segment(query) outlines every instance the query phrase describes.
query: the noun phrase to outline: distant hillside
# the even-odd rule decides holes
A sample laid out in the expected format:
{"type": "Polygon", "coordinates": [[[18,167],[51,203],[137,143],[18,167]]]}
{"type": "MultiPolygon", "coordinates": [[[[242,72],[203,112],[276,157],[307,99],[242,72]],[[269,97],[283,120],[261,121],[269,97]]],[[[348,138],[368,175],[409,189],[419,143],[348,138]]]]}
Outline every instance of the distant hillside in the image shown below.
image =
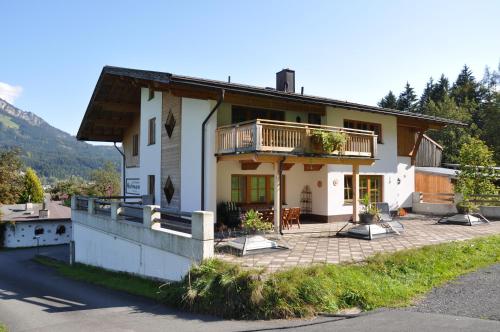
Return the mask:
{"type": "Polygon", "coordinates": [[[121,157],[113,146],[96,146],[83,142],[77,141],[75,137],[63,131],[51,126],[41,118],[30,112],[26,112],[15,107],[2,99],[0,99],[0,148],[11,147],[19,147],[22,152],[22,158],[26,165],[34,168],[41,177],[48,178],[54,177],[61,179],[73,175],[88,178],[91,170],[101,167],[105,161],[109,160],[119,165],[121,157]]]}

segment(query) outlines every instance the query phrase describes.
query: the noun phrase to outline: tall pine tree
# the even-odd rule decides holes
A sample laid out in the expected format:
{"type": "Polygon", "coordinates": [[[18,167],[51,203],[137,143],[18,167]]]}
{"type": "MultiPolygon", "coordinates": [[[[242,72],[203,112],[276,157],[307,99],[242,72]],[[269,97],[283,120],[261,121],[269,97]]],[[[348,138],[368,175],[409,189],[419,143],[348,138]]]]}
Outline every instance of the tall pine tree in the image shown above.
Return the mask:
{"type": "Polygon", "coordinates": [[[413,89],[408,82],[407,82],[403,91],[399,96],[397,102],[397,109],[404,111],[412,112],[416,112],[417,110],[417,97],[413,89]]]}
{"type": "Polygon", "coordinates": [[[392,91],[388,91],[390,92],[383,98],[382,98],[378,104],[379,107],[392,109],[396,109],[397,107],[397,99],[393,92],[392,91]]]}
{"type": "Polygon", "coordinates": [[[427,105],[427,104],[431,99],[431,95],[434,85],[433,79],[431,76],[423,91],[418,104],[419,113],[425,113],[425,109],[427,105]]]}

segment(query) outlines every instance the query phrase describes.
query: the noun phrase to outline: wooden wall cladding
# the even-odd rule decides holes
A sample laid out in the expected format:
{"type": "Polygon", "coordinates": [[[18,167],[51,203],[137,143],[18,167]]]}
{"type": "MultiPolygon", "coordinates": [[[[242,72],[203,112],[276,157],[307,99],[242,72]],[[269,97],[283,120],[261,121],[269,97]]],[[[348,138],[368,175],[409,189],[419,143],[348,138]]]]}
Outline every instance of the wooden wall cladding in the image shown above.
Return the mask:
{"type": "Polygon", "coordinates": [[[432,193],[453,193],[453,185],[449,176],[441,175],[416,171],[415,174],[415,192],[432,193]]]}
{"type": "Polygon", "coordinates": [[[416,142],[416,137],[418,132],[418,128],[413,127],[401,126],[397,126],[397,150],[398,156],[403,156],[410,157],[416,142]]]}

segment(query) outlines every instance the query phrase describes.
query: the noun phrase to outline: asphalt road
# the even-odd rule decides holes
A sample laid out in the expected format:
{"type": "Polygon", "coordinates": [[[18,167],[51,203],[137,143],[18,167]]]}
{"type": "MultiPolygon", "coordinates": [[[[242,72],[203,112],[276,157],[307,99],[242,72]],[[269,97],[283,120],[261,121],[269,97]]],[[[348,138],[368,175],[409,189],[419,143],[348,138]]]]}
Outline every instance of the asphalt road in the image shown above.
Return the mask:
{"type": "MultiPolygon", "coordinates": [[[[50,268],[35,263],[31,259],[36,253],[36,248],[16,250],[0,251],[0,321],[6,324],[12,332],[21,331],[192,331],[297,331],[407,331],[500,331],[500,321],[490,320],[434,313],[420,312],[427,308],[432,311],[432,306],[424,304],[409,311],[401,310],[380,311],[348,319],[329,317],[322,317],[312,320],[268,321],[227,321],[208,316],[188,314],[171,309],[151,301],[119,292],[61,277],[50,268]]],[[[64,247],[40,248],[40,253],[60,254],[64,252],[64,247]]],[[[493,269],[497,283],[493,286],[497,288],[500,269],[493,269]]],[[[498,314],[487,309],[487,314],[494,318],[498,314]]],[[[487,297],[489,293],[479,293],[487,297]]],[[[434,293],[439,297],[439,290],[434,293]]],[[[481,304],[481,299],[476,300],[481,304]]]]}

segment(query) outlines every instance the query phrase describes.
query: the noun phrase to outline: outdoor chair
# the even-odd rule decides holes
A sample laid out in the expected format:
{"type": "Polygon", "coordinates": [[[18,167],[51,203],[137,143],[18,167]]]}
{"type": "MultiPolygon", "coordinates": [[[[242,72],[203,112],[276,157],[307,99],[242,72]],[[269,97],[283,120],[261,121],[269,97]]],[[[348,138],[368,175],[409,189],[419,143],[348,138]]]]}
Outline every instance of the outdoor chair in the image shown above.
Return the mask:
{"type": "Polygon", "coordinates": [[[271,209],[267,209],[265,210],[259,211],[262,215],[262,219],[267,222],[272,223],[274,222],[274,211],[271,209]]]}
{"type": "Polygon", "coordinates": [[[396,221],[394,221],[391,215],[389,205],[387,202],[378,202],[380,203],[376,203],[376,207],[379,212],[379,220],[382,224],[386,224],[395,231],[395,232],[400,233],[404,231],[404,227],[400,222],[396,221]]]}
{"type": "Polygon", "coordinates": [[[288,230],[290,227],[290,219],[291,209],[289,208],[283,208],[282,211],[281,223],[282,229],[285,228],[288,230]]]}
{"type": "Polygon", "coordinates": [[[295,208],[291,208],[290,216],[289,219],[290,227],[292,227],[294,223],[295,222],[300,230],[300,208],[296,207],[295,208]]]}

